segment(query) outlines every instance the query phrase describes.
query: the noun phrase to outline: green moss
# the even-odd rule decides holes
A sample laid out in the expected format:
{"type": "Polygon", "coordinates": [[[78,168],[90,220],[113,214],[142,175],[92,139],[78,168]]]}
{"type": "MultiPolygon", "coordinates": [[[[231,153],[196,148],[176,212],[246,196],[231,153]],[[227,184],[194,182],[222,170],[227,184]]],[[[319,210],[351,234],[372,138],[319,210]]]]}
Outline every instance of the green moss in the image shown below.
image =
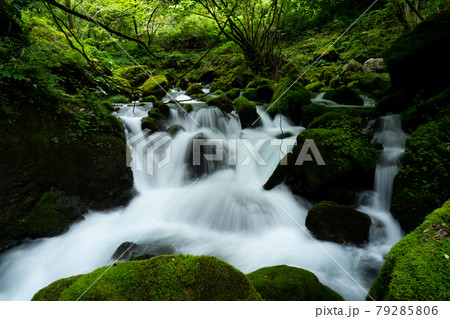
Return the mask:
{"type": "Polygon", "coordinates": [[[202,89],[202,85],[197,83],[198,84],[193,84],[189,86],[185,93],[187,95],[192,97],[194,95],[203,95],[204,93],[202,89]]]}
{"type": "Polygon", "coordinates": [[[167,131],[170,135],[170,136],[174,137],[176,135],[180,132],[186,130],[180,125],[173,125],[169,127],[167,131]]]}
{"type": "Polygon", "coordinates": [[[63,291],[69,287],[84,275],[78,275],[70,277],[61,279],[54,282],[34,295],[33,301],[55,301],[60,299],[60,295],[62,291],[63,291]]]}
{"type": "Polygon", "coordinates": [[[358,211],[348,206],[342,205],[328,201],[323,201],[312,207],[309,211],[306,219],[305,226],[319,239],[335,242],[341,244],[361,244],[368,240],[371,223],[371,219],[368,215],[358,211]]]}
{"type": "Polygon", "coordinates": [[[240,96],[240,89],[238,88],[234,88],[230,90],[225,93],[226,97],[231,100],[233,101],[234,100],[240,96]]]}
{"type": "Polygon", "coordinates": [[[238,97],[240,98],[235,99],[233,103],[234,103],[236,109],[236,113],[237,113],[239,117],[243,128],[251,126],[258,118],[258,114],[257,113],[255,104],[249,101],[247,98],[243,97],[238,97]]]}
{"type": "Polygon", "coordinates": [[[319,57],[323,60],[330,62],[335,62],[339,60],[339,55],[335,48],[333,47],[326,46],[321,48],[315,52],[314,60],[318,59],[319,57]]]}
{"type": "Polygon", "coordinates": [[[341,296],[326,286],[322,284],[314,274],[306,270],[298,268],[283,265],[262,268],[247,275],[251,283],[260,294],[263,299],[269,301],[344,301],[341,296]]]}
{"type": "Polygon", "coordinates": [[[342,87],[337,89],[325,92],[324,98],[327,99],[331,100],[339,104],[348,105],[364,105],[364,101],[362,99],[356,92],[356,91],[350,88],[346,87],[342,87]]]}
{"type": "Polygon", "coordinates": [[[223,92],[227,92],[230,88],[228,83],[224,81],[216,81],[211,85],[210,92],[214,92],[218,90],[221,90],[223,92]]]}
{"type": "Polygon", "coordinates": [[[187,90],[188,86],[189,88],[190,83],[188,79],[186,78],[182,78],[177,82],[176,86],[182,90],[187,90]]]}
{"type": "MultiPolygon", "coordinates": [[[[450,242],[447,237],[450,232],[450,201],[446,201],[442,207],[430,213],[419,227],[405,237],[392,248],[388,255],[379,275],[371,287],[369,293],[376,301],[390,300],[413,301],[447,301],[450,297],[450,283],[448,279],[450,271],[449,256],[450,242]]],[[[368,295],[367,300],[372,300],[368,295]]]]}
{"type": "Polygon", "coordinates": [[[157,120],[161,120],[165,121],[166,119],[165,115],[163,115],[159,108],[154,108],[148,111],[148,115],[149,117],[157,120]]]}
{"type": "Polygon", "coordinates": [[[137,87],[143,84],[148,78],[150,73],[150,69],[145,65],[132,65],[134,66],[121,67],[114,71],[114,74],[118,76],[119,77],[125,78],[129,82],[131,86],[136,87],[137,87]]]}
{"type": "Polygon", "coordinates": [[[106,110],[107,111],[112,112],[114,111],[114,107],[111,101],[107,100],[100,102],[100,107],[106,110]]]}
{"type": "Polygon", "coordinates": [[[293,85],[293,80],[289,78],[285,78],[280,81],[276,87],[272,100],[273,104],[266,110],[272,117],[279,113],[288,117],[292,119],[296,123],[300,123],[302,115],[302,106],[311,104],[311,98],[310,94],[301,84],[297,82],[293,85]]]}
{"type": "Polygon", "coordinates": [[[394,181],[391,210],[394,216],[398,219],[405,230],[410,231],[420,225],[430,210],[440,207],[450,196],[450,150],[448,146],[448,141],[450,122],[450,115],[441,119],[419,126],[419,128],[409,136],[406,142],[406,149],[402,166],[394,181]]]}
{"type": "Polygon", "coordinates": [[[302,120],[302,126],[306,127],[316,118],[322,115],[327,112],[325,106],[318,104],[309,104],[311,105],[306,105],[302,107],[302,111],[303,115],[302,120]]]}
{"type": "Polygon", "coordinates": [[[165,121],[161,119],[159,120],[154,118],[150,118],[146,117],[148,118],[142,118],[141,122],[141,126],[142,130],[148,129],[149,130],[152,132],[157,132],[163,130],[165,126],[165,121]]]}
{"type": "Polygon", "coordinates": [[[68,229],[69,225],[69,220],[57,210],[57,206],[55,202],[58,197],[54,192],[49,192],[44,194],[37,204],[34,207],[31,213],[22,223],[28,228],[28,234],[31,238],[46,237],[50,237],[58,235],[68,229]]]}
{"type": "Polygon", "coordinates": [[[261,85],[256,88],[257,101],[264,102],[270,102],[273,96],[274,92],[273,88],[271,86],[267,85],[261,85]]]}
{"type": "Polygon", "coordinates": [[[96,279],[101,278],[83,296],[81,300],[147,300],[151,301],[180,300],[261,300],[260,296],[243,274],[230,265],[214,257],[202,256],[167,255],[153,258],[147,260],[118,263],[105,272],[108,267],[103,267],[78,278],[70,285],[58,294],[61,289],[53,284],[39,291],[32,300],[36,300],[42,296],[55,297],[56,300],[76,300],[96,279]]]}
{"type": "Polygon", "coordinates": [[[244,90],[243,97],[248,98],[246,99],[253,101],[257,101],[258,99],[258,97],[257,93],[256,88],[248,88],[244,90]]]}
{"type": "Polygon", "coordinates": [[[146,80],[144,84],[140,87],[138,88],[141,90],[143,97],[150,96],[148,95],[153,95],[157,97],[159,99],[163,98],[166,94],[166,90],[168,89],[169,83],[165,75],[155,75],[157,76],[153,76],[146,80]]]}
{"type": "Polygon", "coordinates": [[[258,86],[265,85],[271,85],[271,81],[267,79],[263,78],[257,78],[251,81],[246,85],[245,89],[254,88],[255,90],[258,86]]]}
{"type": "Polygon", "coordinates": [[[292,168],[292,174],[288,179],[288,183],[295,192],[300,182],[302,191],[309,195],[322,199],[326,197],[326,192],[335,185],[352,185],[352,187],[371,187],[371,182],[376,164],[377,152],[374,145],[368,142],[367,138],[362,132],[343,126],[338,128],[328,129],[318,128],[305,130],[298,135],[297,140],[297,146],[294,146],[293,154],[295,159],[299,158],[300,149],[304,144],[307,139],[313,140],[317,147],[326,165],[322,166],[318,165],[316,161],[306,161],[301,165],[294,165],[292,168]]]}
{"type": "Polygon", "coordinates": [[[149,96],[144,97],[139,100],[139,102],[145,103],[149,103],[149,102],[153,103],[159,100],[158,99],[157,97],[153,95],[149,95],[149,96]]]}
{"type": "Polygon", "coordinates": [[[323,87],[324,89],[325,85],[324,83],[320,81],[316,81],[316,82],[309,84],[305,87],[305,89],[311,92],[319,92],[323,87]]]}
{"type": "Polygon", "coordinates": [[[218,108],[223,112],[224,112],[228,113],[233,111],[233,102],[227,98],[224,94],[223,94],[216,97],[208,98],[206,102],[210,106],[214,106],[218,108]]]}

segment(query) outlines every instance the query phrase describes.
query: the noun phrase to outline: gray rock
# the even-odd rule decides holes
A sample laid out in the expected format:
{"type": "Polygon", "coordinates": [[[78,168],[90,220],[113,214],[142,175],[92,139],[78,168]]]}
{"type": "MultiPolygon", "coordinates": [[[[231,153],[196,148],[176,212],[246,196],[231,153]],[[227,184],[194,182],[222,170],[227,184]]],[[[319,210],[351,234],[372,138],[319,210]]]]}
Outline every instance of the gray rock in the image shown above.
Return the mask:
{"type": "Polygon", "coordinates": [[[384,59],[382,58],[371,58],[364,62],[363,69],[364,72],[371,72],[382,73],[386,72],[386,68],[384,63],[384,59]]]}

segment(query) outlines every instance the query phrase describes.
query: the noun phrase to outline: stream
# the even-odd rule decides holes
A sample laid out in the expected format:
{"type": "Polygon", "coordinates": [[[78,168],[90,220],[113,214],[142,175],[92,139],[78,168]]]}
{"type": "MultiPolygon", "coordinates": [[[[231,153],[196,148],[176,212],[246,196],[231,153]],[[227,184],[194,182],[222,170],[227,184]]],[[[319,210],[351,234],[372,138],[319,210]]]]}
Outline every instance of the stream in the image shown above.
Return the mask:
{"type": "MultiPolygon", "coordinates": [[[[68,232],[56,237],[31,240],[0,255],[0,300],[30,300],[36,292],[57,279],[89,272],[113,262],[112,255],[120,244],[127,241],[150,247],[154,246],[169,247],[174,253],[212,255],[224,260],[243,272],[248,273],[263,267],[283,264],[303,268],[313,272],[321,282],[340,294],[347,300],[363,300],[392,246],[402,238],[403,234],[399,225],[389,212],[393,179],[399,168],[399,159],[403,154],[406,135],[402,130],[399,115],[388,115],[379,119],[380,127],[373,140],[385,146],[379,157],[376,172],[374,189],[359,194],[357,209],[370,215],[373,221],[369,242],[364,247],[348,246],[313,239],[304,226],[308,208],[313,204],[293,194],[284,183],[267,193],[261,188],[270,176],[281,158],[280,149],[290,150],[296,137],[304,128],[292,124],[286,117],[271,119],[262,106],[257,107],[261,118],[259,127],[243,129],[236,114],[225,115],[216,108],[201,108],[205,103],[194,101],[191,117],[173,108],[167,125],[177,124],[185,128],[155,153],[155,163],[163,163],[169,153],[171,159],[148,175],[149,168],[142,170],[148,163],[145,158],[136,157],[136,149],[132,149],[136,195],[127,206],[103,212],[90,210],[82,221],[72,224],[68,232]],[[192,169],[187,162],[193,139],[199,137],[225,141],[223,161],[203,166],[205,174],[198,179],[192,176],[192,169]],[[263,162],[248,150],[256,144],[263,162]],[[280,124],[285,134],[292,136],[279,140],[280,124]],[[273,140],[284,141],[283,147],[276,143],[270,144],[273,140]],[[291,217],[302,226],[298,226],[291,217]]],[[[139,134],[141,117],[146,116],[152,104],[143,106],[119,105],[116,114],[125,125],[127,140],[139,134]]],[[[172,96],[179,100],[188,99],[183,91],[173,91],[172,96]]]]}

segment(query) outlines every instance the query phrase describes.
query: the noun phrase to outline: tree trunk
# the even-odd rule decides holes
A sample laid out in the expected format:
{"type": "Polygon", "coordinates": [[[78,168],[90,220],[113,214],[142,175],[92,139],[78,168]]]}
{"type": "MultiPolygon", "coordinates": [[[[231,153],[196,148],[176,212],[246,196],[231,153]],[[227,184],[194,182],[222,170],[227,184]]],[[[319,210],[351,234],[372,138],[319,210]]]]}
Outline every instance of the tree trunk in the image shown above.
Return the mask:
{"type": "MultiPolygon", "coordinates": [[[[72,14],[68,13],[68,20],[69,28],[72,30],[76,29],[75,28],[74,19],[72,14]]],[[[67,8],[72,9],[71,0],[65,0],[65,4],[67,8]]]]}

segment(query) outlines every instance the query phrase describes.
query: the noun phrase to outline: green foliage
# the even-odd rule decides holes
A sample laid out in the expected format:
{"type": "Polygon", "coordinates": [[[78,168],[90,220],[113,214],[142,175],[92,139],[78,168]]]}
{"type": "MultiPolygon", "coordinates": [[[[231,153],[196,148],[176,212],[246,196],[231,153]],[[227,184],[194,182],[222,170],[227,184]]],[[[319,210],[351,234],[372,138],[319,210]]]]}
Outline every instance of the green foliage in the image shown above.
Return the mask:
{"type": "Polygon", "coordinates": [[[302,111],[303,115],[302,120],[302,126],[306,127],[316,118],[327,112],[325,106],[318,104],[309,104],[311,105],[306,105],[302,107],[302,111]]]}
{"type": "Polygon", "coordinates": [[[198,300],[210,301],[229,300],[261,300],[260,296],[243,274],[230,265],[214,257],[202,256],[167,255],[152,258],[147,260],[118,263],[105,272],[107,267],[100,268],[88,274],[58,281],[39,291],[32,300],[75,300],[85,292],[81,300],[95,300],[99,301],[116,300],[144,300],[153,301],[198,300]],[[87,288],[100,277],[101,277],[88,291],[87,288]]]}
{"type": "Polygon", "coordinates": [[[344,129],[351,132],[355,132],[356,137],[362,129],[360,122],[354,117],[344,113],[335,112],[331,111],[321,115],[312,121],[307,127],[308,129],[319,128],[331,129],[335,128],[339,128],[344,129]]]}
{"type": "Polygon", "coordinates": [[[447,143],[449,138],[450,116],[447,115],[443,118],[420,126],[408,138],[406,142],[406,149],[402,166],[394,181],[391,210],[394,215],[400,222],[402,226],[405,230],[410,231],[421,224],[430,210],[441,206],[450,196],[450,150],[447,143]]]}
{"type": "MultiPolygon", "coordinates": [[[[446,201],[443,206],[430,213],[422,224],[393,247],[387,256],[380,273],[371,287],[369,294],[377,301],[391,300],[400,301],[447,301],[450,297],[450,284],[447,277],[450,272],[449,255],[450,243],[448,239],[450,218],[450,201],[446,201]]],[[[367,300],[372,300],[368,295],[367,300]]]]}
{"type": "Polygon", "coordinates": [[[117,104],[126,104],[130,102],[130,99],[127,97],[123,95],[114,95],[109,98],[112,103],[117,104]]]}
{"type": "Polygon", "coordinates": [[[282,265],[262,268],[247,275],[252,284],[264,300],[269,301],[344,301],[341,296],[326,286],[322,284],[314,274],[306,270],[298,268],[282,265]]]}

